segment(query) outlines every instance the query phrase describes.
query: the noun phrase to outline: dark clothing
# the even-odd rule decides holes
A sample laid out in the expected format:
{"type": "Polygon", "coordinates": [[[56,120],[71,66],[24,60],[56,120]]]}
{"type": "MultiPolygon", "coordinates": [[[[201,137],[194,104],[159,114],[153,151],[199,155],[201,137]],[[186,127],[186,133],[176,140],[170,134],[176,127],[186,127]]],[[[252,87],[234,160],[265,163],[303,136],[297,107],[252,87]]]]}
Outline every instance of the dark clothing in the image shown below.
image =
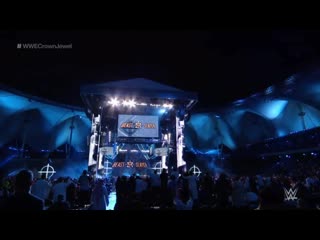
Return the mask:
{"type": "Polygon", "coordinates": [[[227,179],[223,177],[220,177],[217,181],[215,187],[216,196],[217,206],[219,208],[225,208],[227,207],[229,202],[228,199],[232,191],[232,189],[231,182],[227,179]]]}
{"type": "Polygon", "coordinates": [[[70,208],[69,204],[66,202],[58,202],[54,203],[50,208],[47,209],[50,210],[69,210],[70,208]]]}
{"type": "Polygon", "coordinates": [[[168,174],[163,172],[160,174],[161,184],[161,188],[163,191],[167,190],[168,178],[168,174]]]}
{"type": "Polygon", "coordinates": [[[27,193],[16,193],[14,196],[10,197],[5,201],[4,206],[4,210],[44,210],[44,201],[31,194],[27,193]]]}

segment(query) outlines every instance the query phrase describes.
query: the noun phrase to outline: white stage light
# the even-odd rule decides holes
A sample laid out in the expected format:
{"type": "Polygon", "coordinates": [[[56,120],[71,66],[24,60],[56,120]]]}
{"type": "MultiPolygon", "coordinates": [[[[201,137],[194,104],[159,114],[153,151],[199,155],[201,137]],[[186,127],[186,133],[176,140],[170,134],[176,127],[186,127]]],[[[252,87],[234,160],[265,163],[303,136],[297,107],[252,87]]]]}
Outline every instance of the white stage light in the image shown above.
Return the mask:
{"type": "Polygon", "coordinates": [[[125,100],[122,102],[123,107],[124,106],[128,106],[129,105],[129,101],[125,100]]]}
{"type": "Polygon", "coordinates": [[[127,100],[129,101],[125,100],[122,102],[123,106],[134,107],[135,107],[136,103],[135,100],[127,100]]]}
{"type": "Polygon", "coordinates": [[[166,111],[166,109],[161,108],[159,111],[160,114],[164,114],[166,111]]]}
{"type": "Polygon", "coordinates": [[[136,105],[145,106],[149,105],[146,103],[136,103],[136,105]]]}
{"type": "Polygon", "coordinates": [[[120,101],[116,99],[118,98],[112,98],[114,99],[110,99],[108,102],[108,104],[112,105],[113,106],[118,106],[120,102],[118,102],[120,101]]]}
{"type": "Polygon", "coordinates": [[[163,104],[163,107],[166,108],[170,109],[174,106],[171,104],[163,104]]]}
{"type": "Polygon", "coordinates": [[[128,102],[128,106],[131,107],[135,107],[136,103],[135,100],[131,99],[133,100],[129,100],[128,102]]]}

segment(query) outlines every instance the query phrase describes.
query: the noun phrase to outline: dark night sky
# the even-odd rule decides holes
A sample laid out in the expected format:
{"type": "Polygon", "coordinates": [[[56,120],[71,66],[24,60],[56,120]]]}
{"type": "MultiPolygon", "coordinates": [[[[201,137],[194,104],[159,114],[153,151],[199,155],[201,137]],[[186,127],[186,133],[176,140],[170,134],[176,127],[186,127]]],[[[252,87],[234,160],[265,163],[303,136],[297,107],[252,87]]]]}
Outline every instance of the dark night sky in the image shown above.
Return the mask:
{"type": "Polygon", "coordinates": [[[270,85],[284,80],[290,75],[312,62],[319,60],[320,52],[320,31],[310,30],[228,30],[194,31],[90,31],[32,31],[0,32],[0,36],[2,57],[0,57],[2,72],[1,82],[7,85],[34,95],[69,104],[82,105],[81,99],[79,95],[80,84],[121,80],[136,77],[142,77],[168,84],[181,89],[198,92],[200,100],[198,107],[218,106],[250,95],[263,90],[270,85]],[[72,49],[58,50],[48,49],[28,50],[16,49],[17,43],[67,44],[72,42],[72,49]]]}

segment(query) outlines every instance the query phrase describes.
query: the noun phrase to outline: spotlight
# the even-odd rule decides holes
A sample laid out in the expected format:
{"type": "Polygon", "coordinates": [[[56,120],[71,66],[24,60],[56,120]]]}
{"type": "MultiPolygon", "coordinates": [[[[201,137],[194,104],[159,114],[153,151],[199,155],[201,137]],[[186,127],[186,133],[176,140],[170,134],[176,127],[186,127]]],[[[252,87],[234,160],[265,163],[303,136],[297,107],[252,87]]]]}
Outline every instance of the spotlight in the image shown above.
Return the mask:
{"type": "Polygon", "coordinates": [[[166,109],[161,108],[159,111],[160,114],[164,114],[166,111],[166,109]]]}
{"type": "Polygon", "coordinates": [[[129,100],[128,102],[128,106],[131,107],[135,107],[136,103],[135,100],[131,99],[133,100],[129,100]]]}
{"type": "Polygon", "coordinates": [[[108,102],[108,104],[112,105],[114,108],[114,106],[118,106],[120,102],[119,101],[117,98],[112,98],[114,99],[110,99],[108,102]]]}
{"type": "Polygon", "coordinates": [[[163,107],[166,108],[170,109],[174,106],[171,104],[163,104],[163,107]]]}
{"type": "Polygon", "coordinates": [[[134,107],[135,107],[136,103],[135,100],[131,99],[133,100],[127,100],[129,101],[125,100],[122,102],[123,106],[127,106],[131,108],[134,107]]]}

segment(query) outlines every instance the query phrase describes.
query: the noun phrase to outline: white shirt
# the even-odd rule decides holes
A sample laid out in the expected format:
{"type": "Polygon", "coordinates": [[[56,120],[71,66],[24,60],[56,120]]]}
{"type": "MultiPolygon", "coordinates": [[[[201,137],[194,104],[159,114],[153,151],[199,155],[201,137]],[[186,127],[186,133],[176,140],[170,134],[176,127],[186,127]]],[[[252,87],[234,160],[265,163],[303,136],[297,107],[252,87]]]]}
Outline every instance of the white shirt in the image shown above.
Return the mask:
{"type": "Polygon", "coordinates": [[[52,187],[53,197],[53,201],[56,202],[57,200],[58,195],[63,195],[63,200],[66,201],[66,193],[68,184],[64,182],[61,182],[56,184],[52,187]]]}
{"type": "Polygon", "coordinates": [[[31,193],[41,199],[44,200],[48,198],[51,188],[51,186],[49,182],[43,179],[39,179],[32,185],[31,189],[31,193]]]}

